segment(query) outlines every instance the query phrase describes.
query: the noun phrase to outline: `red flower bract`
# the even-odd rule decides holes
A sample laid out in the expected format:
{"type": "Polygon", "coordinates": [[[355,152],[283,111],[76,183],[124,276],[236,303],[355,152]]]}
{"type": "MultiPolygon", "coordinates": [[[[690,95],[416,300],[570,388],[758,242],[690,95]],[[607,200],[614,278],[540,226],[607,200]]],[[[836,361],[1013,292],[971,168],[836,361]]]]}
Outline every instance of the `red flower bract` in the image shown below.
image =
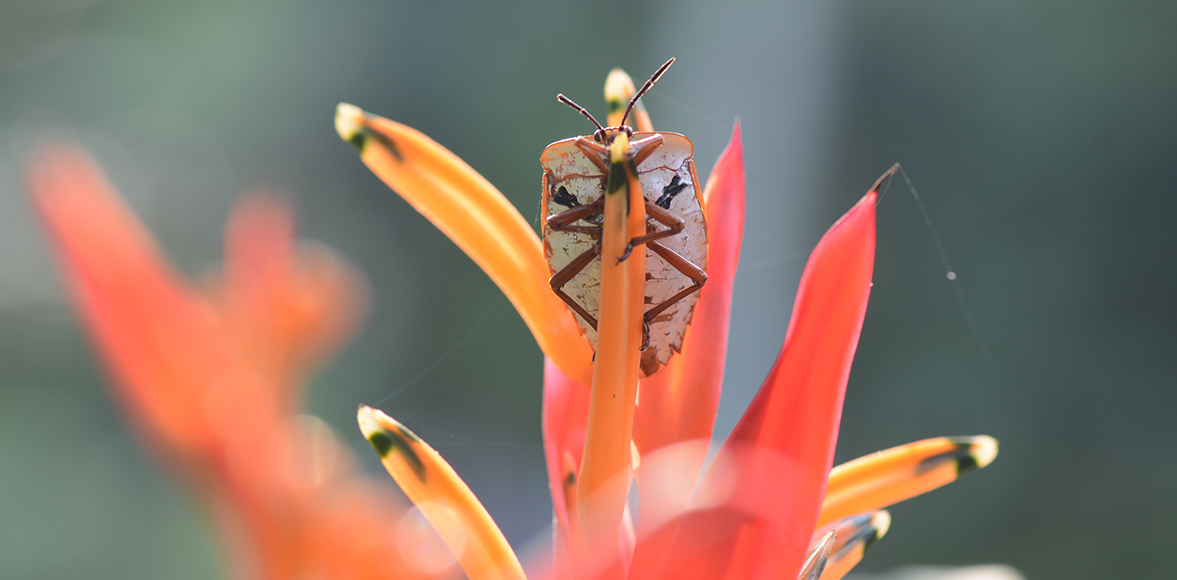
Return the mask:
{"type": "MultiPolygon", "coordinates": [[[[737,127],[707,186],[706,200],[711,242],[708,284],[703,290],[683,352],[663,372],[642,381],[633,439],[643,458],[636,476],[643,501],[631,574],[635,578],[719,578],[736,570],[779,578],[800,567],[815,524],[831,463],[845,386],[869,295],[874,249],[874,194],[869,194],[829,232],[815,250],[803,277],[794,313],[781,355],[761,390],[702,481],[693,506],[683,505],[695,486],[711,433],[721,388],[731,297],[744,209],[742,154],[737,127]],[[685,519],[672,516],[686,509],[685,519]]],[[[557,517],[562,534],[571,534],[563,489],[574,474],[587,416],[587,387],[563,376],[549,363],[545,383],[545,443],[557,517]]]]}

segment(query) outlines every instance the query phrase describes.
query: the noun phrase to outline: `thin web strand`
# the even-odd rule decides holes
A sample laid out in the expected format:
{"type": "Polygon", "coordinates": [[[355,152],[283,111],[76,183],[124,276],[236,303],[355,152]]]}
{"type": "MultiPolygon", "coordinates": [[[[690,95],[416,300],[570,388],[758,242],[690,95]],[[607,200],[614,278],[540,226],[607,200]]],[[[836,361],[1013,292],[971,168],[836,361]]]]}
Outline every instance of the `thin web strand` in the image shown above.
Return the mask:
{"type": "MultiPolygon", "coordinates": [[[[935,228],[928,212],[917,191],[904,168],[900,165],[898,171],[906,184],[928,230],[945,271],[945,275],[952,287],[965,322],[977,345],[984,360],[991,362],[991,351],[983,338],[978,325],[944,246],[935,228]]],[[[882,201],[889,183],[884,186],[884,191],[880,192],[878,204],[882,201]]]]}
{"type": "Polygon", "coordinates": [[[678,100],[668,97],[661,93],[649,93],[642,98],[663,102],[670,105],[699,120],[720,130],[731,133],[731,123],[721,121],[713,115],[702,112],[689,106],[678,100]]]}
{"type": "Polygon", "coordinates": [[[471,326],[465,334],[461,337],[445,352],[440,355],[430,364],[406,382],[371,406],[377,407],[403,392],[433,371],[439,365],[450,357],[467,341],[473,336],[498,308],[504,298],[501,293],[477,321],[471,326]]]}
{"type": "Polygon", "coordinates": [[[511,448],[522,448],[531,449],[542,448],[542,444],[538,443],[503,441],[498,441],[479,439],[453,432],[423,427],[414,427],[406,424],[416,432],[448,437],[447,441],[429,440],[432,447],[459,446],[494,447],[511,448]]]}

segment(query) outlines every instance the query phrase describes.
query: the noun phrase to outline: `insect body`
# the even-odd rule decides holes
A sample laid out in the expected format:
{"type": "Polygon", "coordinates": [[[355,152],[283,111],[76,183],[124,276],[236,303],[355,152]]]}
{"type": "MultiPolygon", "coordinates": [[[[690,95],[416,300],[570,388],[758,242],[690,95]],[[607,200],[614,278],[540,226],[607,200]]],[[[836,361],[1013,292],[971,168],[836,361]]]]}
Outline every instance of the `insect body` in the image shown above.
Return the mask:
{"type": "MultiPolygon", "coordinates": [[[[676,133],[634,132],[623,123],[617,127],[602,128],[586,111],[560,95],[560,100],[574,106],[599,127],[593,137],[575,137],[550,144],[541,155],[543,174],[542,210],[544,217],[544,249],[552,277],[550,283],[554,292],[568,305],[595,350],[600,293],[600,240],[605,188],[609,180],[611,140],[621,131],[632,134],[629,150],[645,200],[647,233],[630,241],[629,251],[646,251],[645,309],[643,335],[642,370],[647,377],[657,371],[682,345],[683,336],[690,323],[699,291],[706,281],[707,235],[702,196],[692,158],[693,146],[687,138],[676,133]]],[[[672,62],[671,58],[630,101],[630,108],[672,62]]],[[[628,254],[612,259],[625,259],[628,254]]]]}

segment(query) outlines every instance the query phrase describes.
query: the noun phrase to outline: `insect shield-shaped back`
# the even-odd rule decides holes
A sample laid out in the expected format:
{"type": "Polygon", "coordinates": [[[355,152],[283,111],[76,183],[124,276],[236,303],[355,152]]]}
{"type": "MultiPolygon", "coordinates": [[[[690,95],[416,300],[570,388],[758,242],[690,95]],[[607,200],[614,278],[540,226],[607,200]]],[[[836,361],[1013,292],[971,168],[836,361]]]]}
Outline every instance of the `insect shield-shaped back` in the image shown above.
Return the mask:
{"type": "MultiPolygon", "coordinates": [[[[681,349],[683,337],[691,320],[699,289],[706,280],[707,232],[701,192],[692,158],[693,146],[686,137],[673,133],[633,133],[631,150],[647,208],[647,240],[635,245],[634,251],[646,250],[645,311],[645,345],[641,368],[647,377],[655,372],[681,349]]],[[[543,179],[542,210],[545,217],[544,248],[552,276],[552,289],[566,302],[595,351],[597,345],[596,324],[599,316],[601,259],[600,248],[603,198],[610,171],[608,149],[590,137],[577,137],[550,144],[542,153],[543,179]]]]}

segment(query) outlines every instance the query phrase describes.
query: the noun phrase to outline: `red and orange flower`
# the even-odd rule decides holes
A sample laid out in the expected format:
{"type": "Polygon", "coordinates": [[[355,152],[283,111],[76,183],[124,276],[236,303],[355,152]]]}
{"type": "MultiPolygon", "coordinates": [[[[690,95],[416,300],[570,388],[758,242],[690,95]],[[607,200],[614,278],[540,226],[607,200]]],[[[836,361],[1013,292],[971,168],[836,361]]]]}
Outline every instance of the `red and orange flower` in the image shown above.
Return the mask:
{"type": "MultiPolygon", "coordinates": [[[[952,481],[965,471],[987,465],[996,455],[996,442],[988,437],[929,439],[831,468],[844,391],[864,315],[873,267],[875,187],[824,235],[806,267],[782,350],[759,393],[706,472],[704,466],[722,384],[731,300],[744,213],[744,180],[738,127],[708,180],[704,196],[710,235],[708,276],[681,351],[658,374],[639,380],[633,355],[641,308],[600,312],[619,321],[612,333],[601,326],[596,359],[570,314],[547,286],[548,269],[538,237],[498,191],[454,155],[414,130],[341,104],[335,121],[341,135],[359,149],[364,162],[473,257],[513,301],[546,353],[543,430],[555,518],[555,555],[549,574],[560,579],[615,578],[841,578],[890,524],[884,507],[952,481]],[[635,526],[626,499],[632,482],[637,482],[641,503],[635,526]]],[[[149,235],[122,203],[95,164],[75,146],[61,145],[43,150],[30,165],[28,181],[35,205],[49,230],[83,319],[114,377],[113,388],[143,438],[209,506],[239,578],[429,578],[446,571],[426,568],[407,551],[401,510],[383,489],[355,474],[321,422],[299,415],[301,377],[352,330],[362,293],[354,272],[329,253],[294,246],[291,213],[271,197],[248,197],[229,220],[224,274],[198,289],[172,273],[149,235]]],[[[489,515],[453,470],[419,438],[383,413],[362,406],[359,425],[387,468],[474,580],[523,577],[523,567],[489,515]]],[[[632,294],[641,272],[622,272],[602,285],[602,296],[632,294]]],[[[606,99],[623,103],[634,90],[627,76],[617,70],[606,84],[606,99]]],[[[603,234],[614,242],[634,237],[641,220],[603,234]]],[[[650,131],[648,116],[639,108],[637,128],[650,131]]]]}
{"type": "MultiPolygon", "coordinates": [[[[548,287],[549,272],[538,237],[499,191],[453,154],[413,129],[341,103],[335,127],[375,173],[458,244],[499,285],[531,329],[546,356],[543,431],[555,519],[554,578],[709,579],[734,578],[840,578],[887,529],[890,517],[881,508],[948,483],[965,471],[987,465],[996,456],[996,442],[988,436],[932,439],[892,449],[831,469],[844,392],[868,301],[874,260],[876,184],[819,242],[805,268],[784,344],[758,395],[709,467],[703,471],[722,384],[732,295],[744,215],[744,179],[739,126],[709,177],[703,194],[709,233],[708,276],[681,351],[659,373],[639,381],[636,367],[626,361],[636,348],[633,332],[606,333],[605,317],[621,316],[628,331],[640,327],[640,309],[606,313],[606,292],[627,293],[628,287],[607,288],[602,274],[601,329],[595,361],[571,314],[548,287]],[[626,500],[631,481],[637,484],[641,506],[634,526],[626,500]]],[[[359,424],[394,478],[437,529],[471,579],[523,578],[523,569],[491,518],[448,465],[420,439],[384,413],[362,406],[359,424]]],[[[635,87],[619,69],[606,81],[606,100],[625,102],[635,87]]],[[[602,244],[644,234],[644,222],[636,225],[604,233],[602,244]]],[[[652,130],[644,111],[637,117],[638,130],[652,130]]]]}
{"type": "Polygon", "coordinates": [[[342,260],[319,248],[295,246],[292,215],[283,203],[270,195],[250,196],[239,204],[228,223],[224,272],[197,288],[172,272],[147,231],[122,202],[97,165],[75,145],[60,144],[40,151],[31,161],[27,179],[33,202],[50,234],[81,317],[111,373],[113,393],[146,444],[203,500],[215,523],[235,577],[249,579],[331,578],[336,579],[435,578],[452,576],[452,570],[430,570],[399,546],[432,539],[407,536],[396,524],[406,512],[395,491],[359,475],[322,420],[300,414],[302,377],[351,333],[365,296],[358,276],[342,260]]]}

